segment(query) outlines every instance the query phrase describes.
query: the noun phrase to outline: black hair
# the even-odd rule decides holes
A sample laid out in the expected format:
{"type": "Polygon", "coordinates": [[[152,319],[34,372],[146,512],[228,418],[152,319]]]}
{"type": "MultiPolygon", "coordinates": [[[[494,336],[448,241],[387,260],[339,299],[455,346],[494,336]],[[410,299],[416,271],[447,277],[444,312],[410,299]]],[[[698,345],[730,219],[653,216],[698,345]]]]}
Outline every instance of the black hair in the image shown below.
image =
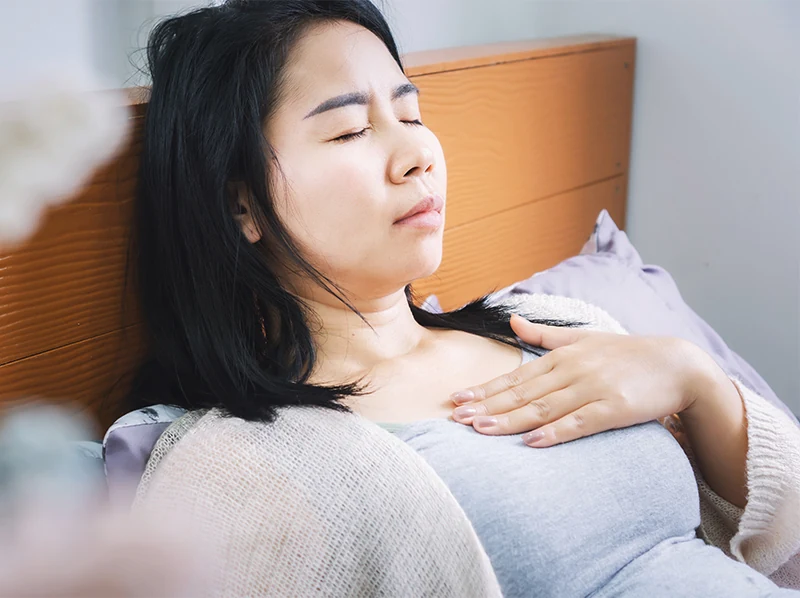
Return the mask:
{"type": "MultiPolygon", "coordinates": [[[[273,421],[278,407],[304,405],[347,411],[341,399],[366,392],[357,382],[326,386],[308,383],[317,356],[303,301],[280,285],[275,268],[276,260],[286,260],[358,314],[339,287],[305,260],[278,217],[272,205],[269,182],[280,167],[262,130],[281,99],[282,77],[289,52],[310,25],[339,20],[354,22],[378,36],[402,70],[398,49],[383,15],[369,0],[232,0],[160,21],[150,33],[146,56],[152,85],[146,113],[137,187],[134,243],[138,292],[152,350],[151,359],[138,372],[131,396],[135,404],[171,403],[189,408],[220,407],[228,414],[250,420],[273,421]],[[251,245],[234,219],[230,183],[244,184],[263,238],[251,245]]],[[[424,327],[459,330],[520,347],[509,323],[510,309],[490,304],[486,295],[454,311],[436,314],[417,306],[409,284],[406,294],[414,319],[424,327]]]]}

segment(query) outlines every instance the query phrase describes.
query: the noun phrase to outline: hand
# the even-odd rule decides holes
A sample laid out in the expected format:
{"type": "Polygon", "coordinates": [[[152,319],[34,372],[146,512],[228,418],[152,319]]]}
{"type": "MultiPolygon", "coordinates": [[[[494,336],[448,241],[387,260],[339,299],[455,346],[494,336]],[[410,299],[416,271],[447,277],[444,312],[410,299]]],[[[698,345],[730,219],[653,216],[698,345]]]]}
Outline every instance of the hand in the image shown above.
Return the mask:
{"type": "Polygon", "coordinates": [[[536,325],[514,314],[510,324],[519,338],[531,345],[544,347],[551,352],[485,384],[454,393],[451,398],[458,406],[452,417],[458,422],[471,425],[479,432],[492,435],[515,434],[534,430],[522,437],[529,446],[546,447],[616,428],[622,428],[676,414],[692,407],[710,377],[718,375],[718,367],[711,357],[694,344],[677,338],[627,336],[573,328],[564,328],[536,325]]]}

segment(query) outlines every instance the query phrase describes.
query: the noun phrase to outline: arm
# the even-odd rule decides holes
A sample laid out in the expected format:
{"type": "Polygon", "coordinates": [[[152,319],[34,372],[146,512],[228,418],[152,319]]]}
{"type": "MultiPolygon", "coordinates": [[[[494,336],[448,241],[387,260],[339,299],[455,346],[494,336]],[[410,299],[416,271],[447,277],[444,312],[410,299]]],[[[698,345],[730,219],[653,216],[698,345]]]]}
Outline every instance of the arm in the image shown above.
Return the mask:
{"type": "Polygon", "coordinates": [[[703,478],[714,492],[727,501],[740,508],[744,508],[747,502],[747,487],[746,464],[748,449],[748,430],[746,413],[743,399],[737,387],[709,357],[709,366],[700,367],[690,386],[691,404],[680,415],[686,435],[703,478]]]}
{"type": "Polygon", "coordinates": [[[800,589],[800,470],[800,429],[781,411],[736,380],[727,383],[736,390],[745,419],[737,424],[738,410],[720,378],[719,394],[711,393],[711,401],[695,405],[700,409],[680,414],[688,442],[687,453],[695,470],[701,499],[701,531],[707,540],[738,560],[771,577],[778,585],[800,589]],[[738,485],[743,479],[746,484],[744,501],[738,495],[739,507],[735,503],[738,485]],[[734,498],[730,502],[723,495],[734,498]]]}

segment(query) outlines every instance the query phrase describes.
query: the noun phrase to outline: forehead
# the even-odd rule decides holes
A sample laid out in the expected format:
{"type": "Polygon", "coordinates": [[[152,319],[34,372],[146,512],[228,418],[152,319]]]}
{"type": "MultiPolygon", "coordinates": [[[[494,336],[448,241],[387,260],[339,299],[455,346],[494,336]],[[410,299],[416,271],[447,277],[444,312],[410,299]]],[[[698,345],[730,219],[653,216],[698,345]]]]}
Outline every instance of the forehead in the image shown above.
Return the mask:
{"type": "Polygon", "coordinates": [[[293,49],[286,66],[285,79],[288,103],[298,110],[302,110],[336,95],[349,92],[374,90],[378,92],[392,89],[407,79],[382,41],[370,31],[353,23],[336,21],[312,26],[301,38],[293,49]]]}

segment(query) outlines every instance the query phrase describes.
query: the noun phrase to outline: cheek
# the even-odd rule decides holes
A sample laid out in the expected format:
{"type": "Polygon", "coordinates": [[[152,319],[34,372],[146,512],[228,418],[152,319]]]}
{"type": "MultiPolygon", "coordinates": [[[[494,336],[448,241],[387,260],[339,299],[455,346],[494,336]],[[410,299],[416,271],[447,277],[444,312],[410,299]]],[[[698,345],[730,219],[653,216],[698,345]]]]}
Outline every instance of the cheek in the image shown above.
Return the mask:
{"type": "Polygon", "coordinates": [[[306,152],[302,160],[290,160],[288,155],[282,158],[282,167],[287,183],[280,191],[280,213],[291,235],[312,254],[324,256],[328,262],[352,261],[358,257],[360,247],[370,248],[374,241],[369,231],[378,231],[381,219],[387,219],[384,197],[384,168],[375,152],[362,152],[353,147],[351,151],[335,151],[306,152]]]}

